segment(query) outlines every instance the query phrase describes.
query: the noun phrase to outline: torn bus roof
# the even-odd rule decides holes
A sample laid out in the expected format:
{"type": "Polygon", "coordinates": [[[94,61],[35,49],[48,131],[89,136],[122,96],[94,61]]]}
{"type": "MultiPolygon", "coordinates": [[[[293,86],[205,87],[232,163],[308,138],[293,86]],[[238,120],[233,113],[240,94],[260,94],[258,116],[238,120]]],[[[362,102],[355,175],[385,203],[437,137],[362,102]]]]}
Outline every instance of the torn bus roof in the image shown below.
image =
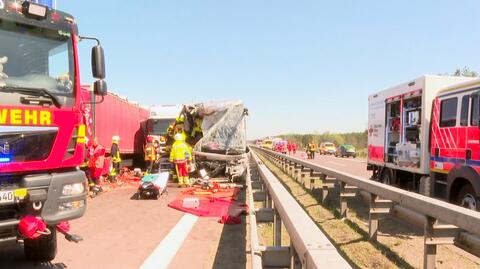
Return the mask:
{"type": "Polygon", "coordinates": [[[203,119],[202,124],[203,137],[195,144],[195,151],[204,152],[218,153],[230,155],[242,154],[246,152],[246,139],[245,116],[247,115],[247,111],[242,101],[236,101],[211,102],[196,104],[195,107],[197,115],[203,119]]]}

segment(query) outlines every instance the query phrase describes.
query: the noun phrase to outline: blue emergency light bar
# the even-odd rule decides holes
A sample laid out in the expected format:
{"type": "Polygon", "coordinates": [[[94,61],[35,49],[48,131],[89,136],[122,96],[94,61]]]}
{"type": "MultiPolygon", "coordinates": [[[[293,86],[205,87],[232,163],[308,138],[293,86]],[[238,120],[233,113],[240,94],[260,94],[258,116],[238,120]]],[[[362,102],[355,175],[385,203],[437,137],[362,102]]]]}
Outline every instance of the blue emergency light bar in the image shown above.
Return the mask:
{"type": "Polygon", "coordinates": [[[8,163],[12,162],[12,158],[10,157],[0,157],[0,163],[8,163]]]}

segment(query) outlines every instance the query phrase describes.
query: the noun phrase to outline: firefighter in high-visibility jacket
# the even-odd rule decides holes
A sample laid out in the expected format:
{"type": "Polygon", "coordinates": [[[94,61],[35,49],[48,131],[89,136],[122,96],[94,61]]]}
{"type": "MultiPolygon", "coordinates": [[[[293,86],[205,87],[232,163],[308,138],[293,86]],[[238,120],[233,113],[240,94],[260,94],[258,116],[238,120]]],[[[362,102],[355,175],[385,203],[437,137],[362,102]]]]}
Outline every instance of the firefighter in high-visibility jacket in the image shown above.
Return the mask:
{"type": "Polygon", "coordinates": [[[116,176],[119,174],[120,170],[120,165],[121,161],[119,144],[120,138],[118,135],[112,137],[112,141],[111,152],[110,150],[111,155],[112,167],[110,173],[110,180],[112,181],[116,181],[116,176]]]}
{"type": "Polygon", "coordinates": [[[184,141],[188,140],[187,139],[187,135],[185,132],[185,128],[184,130],[185,124],[185,120],[183,115],[179,117],[178,116],[174,125],[174,129],[175,135],[177,134],[181,134],[184,141]]]}
{"type": "Polygon", "coordinates": [[[194,124],[193,129],[191,135],[192,144],[196,144],[203,136],[202,126],[203,120],[203,119],[198,117],[194,120],[194,124]]]}
{"type": "Polygon", "coordinates": [[[179,133],[177,133],[174,138],[175,138],[175,142],[172,146],[170,154],[170,160],[175,166],[179,182],[179,187],[190,187],[191,183],[189,179],[189,166],[188,168],[189,163],[192,159],[192,155],[191,150],[189,146],[185,141],[184,137],[179,133]]]}
{"type": "Polygon", "coordinates": [[[145,160],[147,171],[147,173],[151,173],[153,169],[153,166],[156,160],[156,149],[154,144],[153,141],[154,140],[152,136],[147,136],[147,142],[144,148],[145,160]]]}

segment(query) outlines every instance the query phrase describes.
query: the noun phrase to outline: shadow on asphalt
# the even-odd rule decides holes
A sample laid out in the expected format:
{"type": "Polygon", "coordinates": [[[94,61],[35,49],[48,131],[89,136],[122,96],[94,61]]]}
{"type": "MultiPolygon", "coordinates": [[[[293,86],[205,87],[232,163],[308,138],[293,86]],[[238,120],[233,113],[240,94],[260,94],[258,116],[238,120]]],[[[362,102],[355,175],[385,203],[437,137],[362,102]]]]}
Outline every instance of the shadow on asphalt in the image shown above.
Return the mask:
{"type": "Polygon", "coordinates": [[[49,262],[34,262],[26,260],[24,255],[23,246],[14,244],[16,245],[6,246],[0,253],[0,269],[13,269],[11,268],[20,269],[65,269],[69,267],[62,262],[55,263],[49,262]]]}
{"type": "MultiPolygon", "coordinates": [[[[236,225],[229,225],[225,224],[223,229],[213,265],[213,268],[218,269],[224,268],[235,269],[245,269],[247,261],[246,258],[246,215],[243,214],[239,216],[243,223],[236,225]]],[[[246,200],[246,193],[243,189],[238,195],[238,202],[244,204],[246,200]]],[[[244,184],[246,183],[242,182],[240,183],[244,184]]]]}

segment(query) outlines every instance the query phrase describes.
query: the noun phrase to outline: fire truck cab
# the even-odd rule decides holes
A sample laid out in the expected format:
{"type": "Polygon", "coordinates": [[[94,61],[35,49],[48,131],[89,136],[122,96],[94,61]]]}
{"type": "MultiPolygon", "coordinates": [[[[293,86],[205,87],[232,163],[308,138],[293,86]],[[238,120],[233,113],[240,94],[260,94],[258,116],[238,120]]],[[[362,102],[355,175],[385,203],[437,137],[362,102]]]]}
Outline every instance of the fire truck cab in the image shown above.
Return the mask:
{"type": "MultiPolygon", "coordinates": [[[[77,168],[84,160],[85,140],[85,124],[82,116],[80,92],[80,81],[77,51],[77,42],[82,38],[78,36],[76,23],[71,15],[46,6],[27,1],[11,0],[0,0],[0,243],[22,241],[27,258],[40,261],[49,261],[55,258],[57,250],[57,229],[69,239],[67,230],[59,228],[61,222],[81,217],[85,213],[87,189],[85,173],[77,168]],[[26,221],[40,221],[47,226],[42,235],[31,237],[21,231],[20,227],[27,227],[30,223],[26,221]]],[[[96,95],[105,95],[106,89],[103,50],[99,44],[92,49],[92,69],[94,77],[99,79],[94,83],[96,95]]]]}
{"type": "Polygon", "coordinates": [[[373,170],[373,178],[384,183],[419,192],[426,195],[441,198],[475,210],[479,210],[480,183],[479,168],[480,140],[478,122],[478,92],[480,88],[480,81],[464,77],[434,76],[424,76],[369,96],[368,163],[367,169],[373,170]]]}
{"type": "Polygon", "coordinates": [[[463,83],[441,90],[434,101],[432,114],[430,140],[430,175],[434,185],[432,190],[437,196],[445,197],[450,201],[471,209],[479,210],[480,182],[480,143],[479,110],[480,80],[476,80],[463,83]]]}

